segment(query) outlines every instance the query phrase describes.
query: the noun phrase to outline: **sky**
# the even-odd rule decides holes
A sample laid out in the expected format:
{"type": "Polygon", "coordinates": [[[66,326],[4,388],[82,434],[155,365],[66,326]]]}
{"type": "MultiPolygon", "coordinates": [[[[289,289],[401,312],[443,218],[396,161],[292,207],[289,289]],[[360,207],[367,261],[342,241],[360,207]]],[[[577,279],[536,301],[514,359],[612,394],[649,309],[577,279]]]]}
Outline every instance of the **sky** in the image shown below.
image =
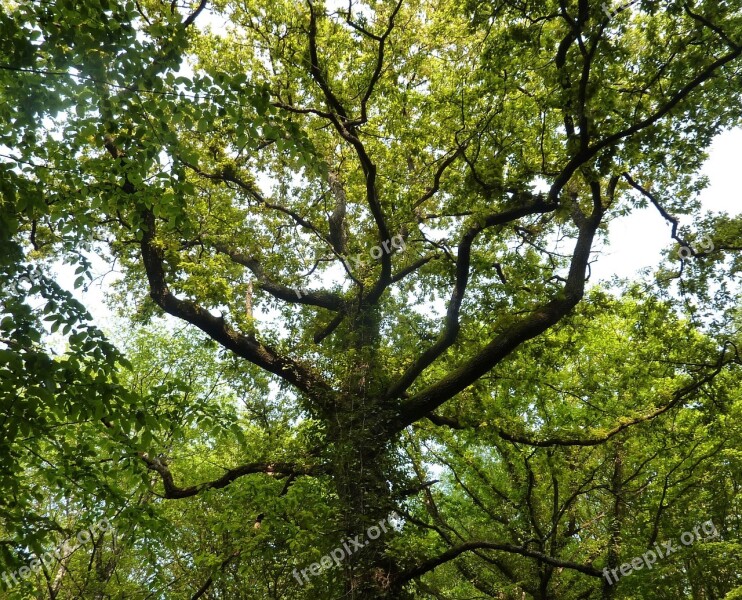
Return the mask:
{"type": "MultiPolygon", "coordinates": [[[[593,274],[596,279],[608,280],[614,275],[624,278],[635,277],[641,268],[657,266],[661,259],[661,251],[672,243],[670,235],[671,227],[651,204],[647,208],[636,210],[626,217],[619,217],[612,222],[610,229],[610,244],[593,267],[593,274]]],[[[726,131],[715,138],[709,151],[709,156],[701,173],[709,178],[710,184],[700,195],[703,211],[725,212],[731,215],[742,213],[742,192],[737,180],[742,154],[742,128],[726,131]]],[[[689,224],[688,218],[680,217],[681,226],[689,224]]]]}

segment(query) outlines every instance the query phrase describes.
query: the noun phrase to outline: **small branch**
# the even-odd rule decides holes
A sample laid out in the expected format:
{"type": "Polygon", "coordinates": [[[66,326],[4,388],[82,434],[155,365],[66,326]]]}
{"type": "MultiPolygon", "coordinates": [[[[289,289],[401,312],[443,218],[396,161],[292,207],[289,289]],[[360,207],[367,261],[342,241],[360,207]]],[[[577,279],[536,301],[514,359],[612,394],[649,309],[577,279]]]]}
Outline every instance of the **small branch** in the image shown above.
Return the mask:
{"type": "Polygon", "coordinates": [[[426,490],[441,480],[433,480],[420,483],[420,484],[413,487],[402,490],[398,493],[399,497],[409,497],[426,490]]]}
{"type": "Polygon", "coordinates": [[[689,248],[689,249],[694,257],[696,253],[687,241],[683,240],[678,234],[679,221],[677,217],[675,217],[666,211],[657,198],[648,190],[635,181],[626,171],[623,176],[629,184],[647,198],[648,198],[665,220],[672,224],[672,228],[671,237],[678,242],[681,246],[689,248]]]}
{"type": "MultiPolygon", "coordinates": [[[[213,583],[213,574],[207,580],[191,598],[191,600],[197,600],[206,594],[206,593],[213,583]]],[[[218,569],[218,571],[222,571],[229,563],[240,556],[242,550],[235,550],[233,553],[224,560],[223,560],[218,569]]]]}
{"type": "Polygon", "coordinates": [[[392,276],[391,281],[393,283],[399,282],[403,279],[408,275],[416,271],[423,266],[429,262],[438,257],[434,256],[427,256],[404,268],[396,274],[392,276]]]}
{"type": "Polygon", "coordinates": [[[455,152],[454,152],[443,161],[435,173],[434,178],[433,186],[426,191],[426,193],[413,204],[413,209],[417,208],[426,201],[435,195],[439,191],[441,178],[447,168],[460,156],[464,154],[465,148],[464,146],[459,146],[455,152]]]}

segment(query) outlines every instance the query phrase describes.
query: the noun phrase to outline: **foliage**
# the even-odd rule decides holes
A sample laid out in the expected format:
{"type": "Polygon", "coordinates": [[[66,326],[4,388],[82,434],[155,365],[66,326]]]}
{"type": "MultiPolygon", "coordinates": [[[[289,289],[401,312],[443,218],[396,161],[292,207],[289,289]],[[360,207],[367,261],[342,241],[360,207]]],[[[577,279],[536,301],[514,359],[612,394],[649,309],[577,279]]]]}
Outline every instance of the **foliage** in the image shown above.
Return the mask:
{"type": "Polygon", "coordinates": [[[107,515],[117,530],[7,592],[31,597],[428,598],[717,598],[738,593],[740,543],[739,216],[699,213],[700,169],[713,136],[740,123],[741,4],[644,0],[607,11],[585,0],[393,2],[202,1],[191,7],[151,0],[27,2],[0,1],[0,272],[3,312],[0,322],[0,482],[0,564],[16,570],[33,554],[107,515]],[[672,225],[665,259],[651,278],[609,290],[587,286],[595,250],[616,218],[651,205],[672,225]],[[722,534],[609,586],[601,575],[661,540],[672,538],[710,518],[722,534]],[[114,346],[74,294],[92,284],[94,254],[121,273],[109,300],[120,318],[114,346]],[[394,512],[404,524],[303,585],[294,574],[394,512]],[[53,274],[64,263],[76,271],[69,286],[53,274]]]}

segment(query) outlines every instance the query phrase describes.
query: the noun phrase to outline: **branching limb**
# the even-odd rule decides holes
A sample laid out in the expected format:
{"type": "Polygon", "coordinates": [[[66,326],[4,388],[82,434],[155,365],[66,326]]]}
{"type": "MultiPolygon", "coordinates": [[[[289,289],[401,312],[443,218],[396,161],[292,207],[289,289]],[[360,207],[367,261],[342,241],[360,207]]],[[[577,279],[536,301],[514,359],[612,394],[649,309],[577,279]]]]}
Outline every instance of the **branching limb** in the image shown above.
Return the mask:
{"type": "Polygon", "coordinates": [[[144,265],[150,288],[150,295],[158,306],[167,312],[196,326],[223,346],[267,371],[280,377],[315,400],[326,403],[333,394],[329,384],[308,368],[289,358],[283,356],[276,350],[258,341],[254,335],[243,335],[227,324],[222,316],[217,317],[193,301],[180,299],[171,293],[165,280],[164,257],[163,248],[155,240],[156,231],[155,218],[151,210],[144,210],[142,216],[145,225],[140,246],[144,265]]]}
{"type": "Polygon", "coordinates": [[[735,42],[718,26],[702,15],[693,12],[687,2],[684,5],[684,9],[686,13],[690,17],[713,31],[733,50],[739,50],[741,46],[735,42]]]}
{"type": "Polygon", "coordinates": [[[394,26],[394,21],[402,5],[403,0],[399,0],[390,15],[386,29],[382,35],[376,38],[379,45],[375,68],[368,86],[364,95],[361,101],[361,123],[367,122],[367,104],[380,77],[383,65],[386,41],[394,26]]]}
{"type": "MultiPolygon", "coordinates": [[[[392,238],[379,200],[376,181],[377,167],[368,154],[363,143],[359,138],[356,126],[360,124],[351,120],[347,111],[332,90],[319,63],[317,43],[317,14],[312,1],[308,0],[310,15],[310,25],[308,34],[310,67],[310,74],[322,91],[329,107],[336,114],[330,114],[328,118],[342,138],[354,148],[364,174],[366,185],[366,199],[377,227],[380,241],[384,242],[392,238]]],[[[392,271],[392,261],[390,253],[383,253],[381,257],[381,275],[362,302],[366,305],[372,305],[376,303],[390,283],[392,271]]],[[[393,25],[393,16],[390,21],[388,32],[393,25]]],[[[378,59],[383,60],[383,52],[378,59]]]]}
{"type": "MultiPolygon", "coordinates": [[[[595,184],[592,188],[593,196],[593,212],[585,220],[580,230],[573,253],[569,274],[563,288],[555,298],[534,310],[531,314],[518,320],[508,329],[496,337],[477,354],[468,360],[461,366],[403,403],[397,419],[390,425],[391,431],[398,431],[420,419],[425,417],[439,406],[476,381],[524,342],[542,333],[558,322],[576,306],[584,294],[585,280],[593,239],[603,215],[599,185],[595,184]]],[[[458,321],[458,309],[455,303],[461,301],[455,288],[450,304],[447,323],[438,342],[421,356],[415,363],[390,390],[397,396],[403,392],[439,353],[451,345],[449,328],[456,328],[458,321]]],[[[460,247],[457,265],[457,287],[465,284],[468,271],[468,256],[461,263],[462,251],[460,247]]],[[[542,210],[553,210],[553,205],[542,203],[542,210]]]]}
{"type": "Polygon", "coordinates": [[[591,566],[569,561],[561,560],[547,555],[543,553],[519,546],[485,541],[470,541],[446,551],[439,555],[424,562],[417,567],[399,575],[396,584],[403,584],[419,577],[456,558],[465,553],[481,549],[486,549],[505,552],[535,559],[542,563],[561,568],[571,569],[593,577],[601,578],[601,571],[591,566]]]}
{"type": "Polygon", "coordinates": [[[257,259],[236,251],[220,243],[215,243],[214,247],[219,252],[228,255],[232,261],[249,269],[257,278],[260,288],[269,293],[276,298],[287,302],[312,305],[335,311],[341,310],[345,304],[340,296],[327,291],[315,291],[303,290],[298,295],[295,288],[278,284],[268,277],[257,259]]]}
{"type": "Polygon", "coordinates": [[[164,463],[157,458],[151,458],[145,453],[139,453],[140,458],[144,461],[149,469],[159,473],[165,492],[163,497],[167,499],[179,499],[194,496],[207,489],[220,489],[227,486],[237,479],[246,475],[262,473],[272,476],[277,475],[297,476],[302,475],[308,476],[321,474],[324,470],[320,467],[303,467],[289,463],[249,463],[232,469],[228,469],[224,475],[215,480],[183,488],[175,485],[172,473],[164,463]]]}
{"type": "Polygon", "coordinates": [[[742,56],[742,47],[736,47],[735,49],[711,63],[689,82],[678,90],[669,100],[649,116],[634,124],[603,139],[586,149],[580,151],[571,158],[554,181],[549,192],[549,200],[556,200],[564,187],[581,166],[585,164],[603,150],[612,147],[625,138],[651,127],[657,123],[704,83],[712,78],[721,68],[742,56]]]}
{"type": "Polygon", "coordinates": [[[456,260],[456,280],[449,301],[443,328],[436,343],[421,354],[418,358],[392,386],[387,391],[387,396],[394,398],[400,396],[412,385],[419,375],[439,357],[454,343],[457,338],[459,330],[459,313],[470,275],[471,249],[476,238],[481,232],[490,227],[506,224],[528,215],[548,212],[556,210],[557,206],[544,203],[538,198],[533,202],[527,205],[491,215],[482,221],[471,226],[463,236],[458,248],[458,256],[456,260]]]}
{"type": "MultiPolygon", "coordinates": [[[[714,366],[713,370],[701,378],[675,391],[669,402],[646,414],[628,419],[623,419],[620,423],[599,436],[587,438],[565,438],[559,437],[536,439],[527,435],[509,432],[489,422],[485,427],[493,429],[503,439],[510,442],[534,447],[579,446],[587,447],[600,445],[605,443],[629,427],[652,420],[687,401],[696,392],[704,385],[710,382],[727,366],[731,364],[742,364],[735,347],[734,353],[729,357],[724,353],[714,366]]],[[[460,430],[469,427],[456,419],[439,415],[435,413],[431,413],[425,416],[434,424],[460,430]]]]}
{"type": "Polygon", "coordinates": [[[307,0],[310,14],[310,23],[308,35],[309,44],[310,74],[322,91],[328,105],[343,121],[349,121],[349,115],[338,98],[334,94],[321,68],[318,56],[317,39],[317,14],[312,0],[307,0]]]}

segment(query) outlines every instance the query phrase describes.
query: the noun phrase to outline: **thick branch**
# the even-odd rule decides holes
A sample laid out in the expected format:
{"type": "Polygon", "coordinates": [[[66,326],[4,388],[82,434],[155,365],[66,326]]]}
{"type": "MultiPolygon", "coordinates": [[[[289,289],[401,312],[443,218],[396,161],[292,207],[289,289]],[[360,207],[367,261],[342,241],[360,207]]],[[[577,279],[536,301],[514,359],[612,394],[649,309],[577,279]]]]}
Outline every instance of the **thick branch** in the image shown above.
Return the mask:
{"type": "Polygon", "coordinates": [[[289,463],[249,463],[232,469],[228,469],[223,476],[215,480],[183,488],[177,486],[174,482],[173,476],[168,467],[158,458],[151,458],[145,453],[140,453],[140,458],[146,463],[148,468],[158,473],[162,481],[165,493],[163,497],[167,499],[180,499],[193,496],[207,489],[220,489],[227,486],[237,479],[247,475],[261,473],[271,475],[279,474],[292,476],[307,475],[316,475],[322,473],[324,469],[317,467],[302,467],[289,463]]]}
{"type": "Polygon", "coordinates": [[[183,23],[183,28],[189,27],[196,19],[206,6],[208,0],[201,0],[198,7],[189,15],[183,23]]]}
{"type": "Polygon", "coordinates": [[[495,338],[476,355],[432,385],[415,395],[404,403],[396,420],[390,424],[391,432],[399,431],[418,420],[425,417],[443,403],[475,382],[524,342],[539,335],[561,320],[581,299],[584,293],[585,277],[594,235],[601,221],[603,212],[600,203],[600,194],[596,184],[593,188],[593,213],[582,222],[573,254],[569,273],[566,284],[558,296],[544,305],[535,309],[529,316],[521,318],[511,327],[495,338]]]}
{"type": "Polygon", "coordinates": [[[557,567],[571,569],[593,577],[601,577],[601,571],[588,565],[557,559],[540,552],[519,546],[483,541],[470,541],[450,549],[438,556],[427,560],[417,567],[401,574],[395,583],[401,585],[419,577],[435,569],[440,566],[457,558],[463,553],[483,549],[488,549],[516,554],[526,557],[533,558],[542,563],[557,567]]]}
{"type": "Polygon", "coordinates": [[[469,228],[463,236],[458,248],[458,255],[456,263],[456,281],[449,300],[444,326],[436,343],[425,351],[406,371],[399,380],[388,389],[387,396],[394,398],[403,394],[422,372],[447,350],[456,341],[459,331],[459,313],[469,279],[469,273],[471,258],[471,248],[477,236],[487,228],[499,225],[503,225],[528,215],[549,212],[556,210],[557,204],[547,204],[537,198],[532,204],[491,215],[469,228]]]}
{"type": "Polygon", "coordinates": [[[222,316],[217,317],[194,302],[180,299],[171,293],[166,283],[165,278],[163,249],[155,240],[155,219],[151,210],[144,210],[143,215],[145,226],[141,242],[141,251],[150,289],[150,295],[158,306],[170,314],[186,321],[199,328],[223,346],[267,371],[275,374],[316,400],[326,403],[332,394],[330,386],[316,374],[297,362],[280,354],[276,350],[257,341],[254,335],[245,335],[236,331],[226,323],[222,316]]]}
{"type": "Polygon", "coordinates": [[[325,291],[318,291],[300,290],[299,294],[295,288],[278,284],[268,277],[257,259],[235,251],[222,244],[218,243],[214,245],[217,251],[227,255],[232,261],[249,269],[257,278],[260,288],[277,298],[287,302],[314,305],[334,311],[339,311],[344,307],[343,299],[338,295],[325,291]]]}
{"type": "Polygon", "coordinates": [[[736,50],[740,48],[740,45],[732,40],[721,27],[717,26],[704,16],[693,12],[687,3],[683,5],[685,12],[693,19],[715,32],[729,47],[736,50]]]}

